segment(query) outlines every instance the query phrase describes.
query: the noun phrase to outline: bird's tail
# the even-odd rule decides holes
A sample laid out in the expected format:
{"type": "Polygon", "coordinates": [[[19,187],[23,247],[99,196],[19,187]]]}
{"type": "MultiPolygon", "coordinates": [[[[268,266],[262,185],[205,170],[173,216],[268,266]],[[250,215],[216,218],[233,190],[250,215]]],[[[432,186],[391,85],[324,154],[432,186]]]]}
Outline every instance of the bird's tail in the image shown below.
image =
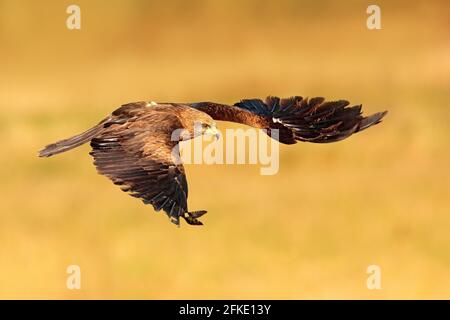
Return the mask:
{"type": "Polygon", "coordinates": [[[82,133],[66,139],[53,143],[48,145],[38,153],[38,157],[48,157],[70,150],[79,146],[89,141],[98,135],[105,129],[104,125],[107,119],[105,119],[95,126],[88,130],[82,133]]]}

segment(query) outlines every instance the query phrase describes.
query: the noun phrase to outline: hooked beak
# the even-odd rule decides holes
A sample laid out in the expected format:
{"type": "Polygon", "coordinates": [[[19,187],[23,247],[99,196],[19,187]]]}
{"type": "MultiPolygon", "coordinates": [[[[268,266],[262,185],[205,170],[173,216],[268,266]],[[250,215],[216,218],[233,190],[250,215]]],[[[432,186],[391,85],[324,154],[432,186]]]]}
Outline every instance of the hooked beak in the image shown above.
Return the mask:
{"type": "Polygon", "coordinates": [[[215,125],[214,125],[210,127],[209,127],[205,130],[204,134],[212,136],[215,136],[217,140],[220,138],[220,133],[218,129],[217,129],[215,125]]]}

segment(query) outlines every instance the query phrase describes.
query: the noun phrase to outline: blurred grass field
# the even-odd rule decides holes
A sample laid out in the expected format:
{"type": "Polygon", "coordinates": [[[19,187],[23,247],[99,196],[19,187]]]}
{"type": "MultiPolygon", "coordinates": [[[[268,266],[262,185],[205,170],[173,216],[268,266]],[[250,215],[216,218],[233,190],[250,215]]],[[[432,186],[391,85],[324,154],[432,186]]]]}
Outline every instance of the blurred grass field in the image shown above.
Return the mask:
{"type": "MultiPolygon", "coordinates": [[[[202,1],[76,1],[81,8],[82,30],[68,31],[65,26],[67,1],[23,1],[1,0],[0,5],[0,133],[2,138],[0,224],[0,298],[226,298],[272,298],[276,299],[349,298],[369,299],[388,298],[450,298],[450,153],[449,142],[450,26],[448,1],[376,1],[381,8],[383,30],[369,31],[366,27],[366,1],[202,1]],[[96,173],[86,146],[51,159],[37,159],[37,151],[46,144],[88,128],[122,103],[143,100],[166,101],[215,101],[231,103],[247,97],[264,97],[269,94],[281,96],[299,95],[349,99],[354,104],[362,103],[366,113],[389,109],[389,114],[382,124],[342,142],[327,145],[301,144],[280,147],[280,172],[273,176],[260,176],[258,166],[226,165],[187,165],[191,209],[208,209],[204,227],[173,227],[166,217],[123,193],[107,179],[96,173]],[[66,267],[72,263],[81,266],[82,288],[77,292],[66,289],[66,267]],[[382,290],[366,289],[366,268],[373,263],[382,268],[382,290]]],[[[220,122],[221,129],[232,126],[220,122]]]]}

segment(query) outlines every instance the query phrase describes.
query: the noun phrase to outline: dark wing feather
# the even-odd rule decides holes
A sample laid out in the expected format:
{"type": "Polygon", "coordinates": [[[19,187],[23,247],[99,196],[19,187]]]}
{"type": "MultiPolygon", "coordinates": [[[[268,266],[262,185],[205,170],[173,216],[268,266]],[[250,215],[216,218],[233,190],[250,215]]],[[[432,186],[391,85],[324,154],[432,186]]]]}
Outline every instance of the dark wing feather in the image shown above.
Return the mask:
{"type": "Polygon", "coordinates": [[[207,113],[215,119],[243,123],[254,127],[266,129],[269,136],[273,135],[272,130],[277,128],[279,136],[278,140],[283,143],[292,144],[301,141],[321,143],[335,142],[346,138],[353,134],[380,122],[387,112],[379,112],[365,118],[361,112],[361,105],[348,108],[349,102],[345,100],[327,101],[322,97],[318,97],[309,99],[298,96],[281,99],[277,97],[268,96],[265,101],[258,99],[244,99],[232,106],[206,102],[190,104],[191,106],[207,113]]]}
{"type": "MultiPolygon", "coordinates": [[[[172,126],[177,125],[175,116],[170,120],[166,115],[165,119],[160,119],[159,126],[154,131],[145,126],[145,116],[125,125],[116,125],[91,141],[92,150],[91,154],[98,171],[109,178],[124,191],[128,192],[134,197],[140,198],[146,204],[152,204],[156,211],[164,210],[174,224],[179,224],[179,219],[187,210],[187,204],[188,188],[183,165],[175,163],[172,154],[173,150],[177,151],[177,141],[170,141],[170,136],[164,131],[169,131],[172,126]],[[164,122],[175,122],[166,127],[169,130],[164,130],[164,122]]],[[[157,120],[153,118],[151,122],[157,120]]]]}

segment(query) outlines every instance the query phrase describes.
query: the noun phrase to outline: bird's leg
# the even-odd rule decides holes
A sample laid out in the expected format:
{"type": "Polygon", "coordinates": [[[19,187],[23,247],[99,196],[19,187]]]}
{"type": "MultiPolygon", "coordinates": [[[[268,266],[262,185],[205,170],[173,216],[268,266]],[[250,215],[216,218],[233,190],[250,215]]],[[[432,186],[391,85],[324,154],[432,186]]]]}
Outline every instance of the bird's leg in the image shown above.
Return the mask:
{"type": "Polygon", "coordinates": [[[183,216],[182,216],[186,221],[188,224],[193,225],[203,225],[203,223],[197,219],[207,213],[207,211],[203,210],[200,211],[185,212],[183,216]]]}

